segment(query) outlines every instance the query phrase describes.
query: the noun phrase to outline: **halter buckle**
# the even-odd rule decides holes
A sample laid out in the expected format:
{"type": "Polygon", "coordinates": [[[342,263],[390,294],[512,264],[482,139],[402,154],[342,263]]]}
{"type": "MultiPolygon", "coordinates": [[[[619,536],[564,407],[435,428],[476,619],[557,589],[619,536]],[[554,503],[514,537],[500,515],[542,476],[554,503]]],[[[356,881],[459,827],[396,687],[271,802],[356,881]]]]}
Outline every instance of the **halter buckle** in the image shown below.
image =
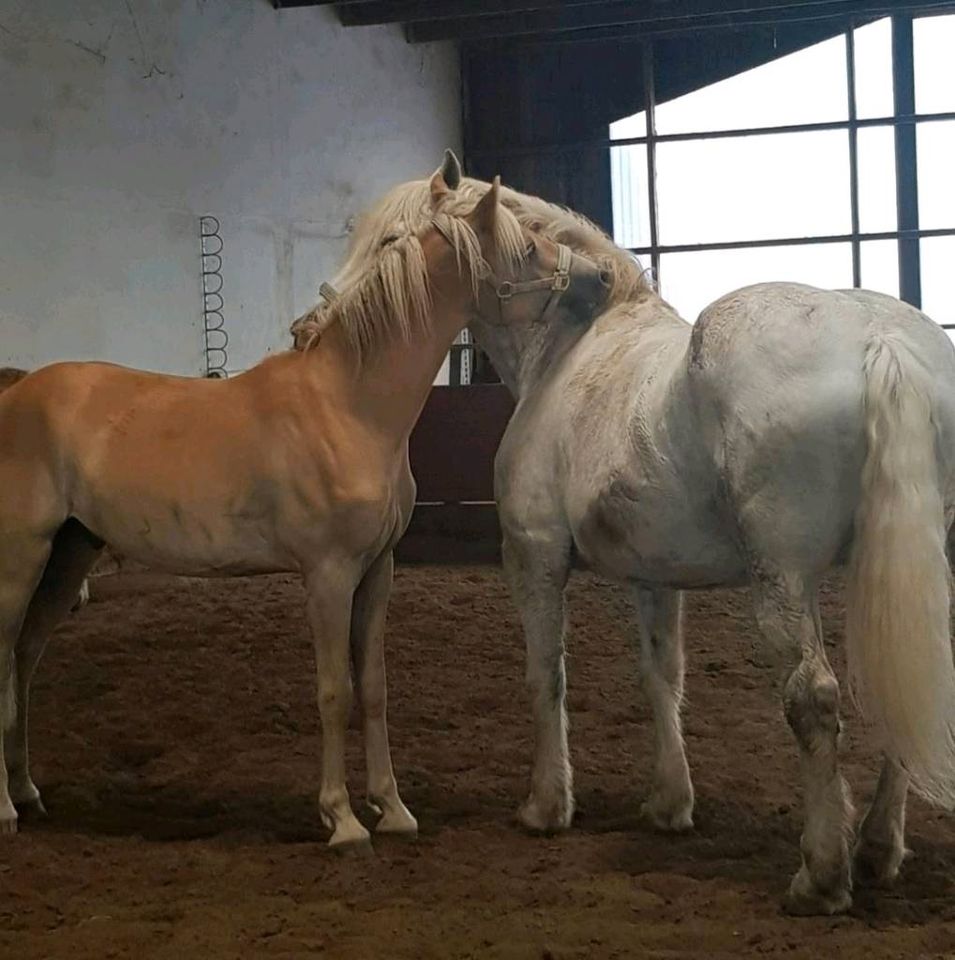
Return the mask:
{"type": "Polygon", "coordinates": [[[570,274],[566,272],[557,272],[554,276],[554,280],[552,289],[559,292],[563,292],[569,289],[570,285],[570,274]]]}
{"type": "Polygon", "coordinates": [[[499,300],[510,300],[514,295],[514,284],[510,281],[504,280],[499,283],[496,293],[499,300]]]}

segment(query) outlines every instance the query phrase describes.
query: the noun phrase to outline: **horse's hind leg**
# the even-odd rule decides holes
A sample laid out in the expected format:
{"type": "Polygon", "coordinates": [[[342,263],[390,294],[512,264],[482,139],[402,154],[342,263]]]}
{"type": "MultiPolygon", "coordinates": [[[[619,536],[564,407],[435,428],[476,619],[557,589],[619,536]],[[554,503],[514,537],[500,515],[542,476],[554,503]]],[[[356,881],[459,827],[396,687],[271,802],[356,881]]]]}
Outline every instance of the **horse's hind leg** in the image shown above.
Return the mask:
{"type": "Polygon", "coordinates": [[[40,795],[29,774],[28,731],[29,688],[36,667],[51,633],[75,603],[78,591],[103,545],[75,520],[69,520],[60,530],[54,539],[51,552],[39,583],[29,604],[15,648],[16,700],[16,718],[5,736],[5,756],[11,800],[20,813],[44,811],[40,795]]]}
{"type": "Polygon", "coordinates": [[[756,617],[764,637],[787,664],[784,691],[785,714],[799,746],[806,818],[801,839],[802,866],[792,881],[786,900],[789,911],[800,914],[831,914],[845,911],[851,904],[851,880],[849,844],[852,828],[852,807],[848,788],[840,773],[837,752],[839,729],[839,685],[826,658],[819,622],[815,584],[793,573],[768,572],[764,569],[755,572],[753,582],[756,617]]]}
{"type": "MultiPolygon", "coordinates": [[[[4,534],[0,530],[0,722],[5,730],[13,730],[17,719],[17,688],[15,648],[29,603],[39,581],[50,550],[49,542],[41,537],[22,534],[4,534]]],[[[0,834],[16,832],[17,814],[10,795],[5,743],[7,736],[1,736],[0,741],[0,834]]]]}
{"type": "Polygon", "coordinates": [[[890,885],[897,877],[901,864],[908,853],[904,844],[906,798],[909,782],[909,775],[892,759],[885,757],[874,798],[859,830],[859,840],[855,853],[855,861],[859,877],[875,885],[882,886],[890,885]]]}
{"type": "Polygon", "coordinates": [[[665,830],[683,830],[691,828],[694,797],[681,729],[680,711],[684,679],[684,660],[682,638],[682,595],[679,591],[639,589],[636,594],[637,610],[641,648],[641,674],[644,691],[651,704],[655,728],[655,773],[651,795],[643,807],[643,814],[656,826],[665,830]]]}
{"type": "Polygon", "coordinates": [[[417,834],[417,823],[400,798],[393,770],[387,731],[387,694],[384,643],[385,620],[393,579],[393,553],[389,550],[376,559],[363,578],[354,595],[352,611],[351,642],[364,725],[367,774],[367,801],[380,815],[375,832],[397,834],[412,837],[417,834]]]}
{"type": "Polygon", "coordinates": [[[571,767],[568,750],[564,653],[565,614],[563,591],[568,578],[570,565],[569,544],[566,538],[546,534],[539,536],[518,536],[506,531],[503,548],[504,568],[510,589],[521,616],[526,646],[526,678],[533,704],[535,749],[530,794],[519,814],[521,822],[531,830],[546,832],[570,827],[574,808],[571,767]]]}

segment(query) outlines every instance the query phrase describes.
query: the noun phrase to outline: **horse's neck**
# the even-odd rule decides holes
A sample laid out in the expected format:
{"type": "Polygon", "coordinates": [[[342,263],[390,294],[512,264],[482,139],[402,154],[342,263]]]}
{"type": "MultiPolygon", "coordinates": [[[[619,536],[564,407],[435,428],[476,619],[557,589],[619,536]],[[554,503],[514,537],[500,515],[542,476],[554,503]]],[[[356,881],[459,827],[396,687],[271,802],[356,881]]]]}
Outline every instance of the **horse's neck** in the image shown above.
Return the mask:
{"type": "MultiPolygon", "coordinates": [[[[359,368],[353,352],[346,344],[340,331],[330,329],[323,337],[323,343],[319,349],[326,348],[325,364],[346,372],[343,381],[344,393],[349,404],[359,416],[380,434],[390,438],[399,445],[406,441],[418,418],[439,370],[454,339],[465,325],[466,313],[454,305],[436,303],[426,329],[417,329],[407,341],[395,339],[372,349],[359,368]]],[[[314,368],[314,375],[322,377],[321,363],[314,368]]]]}
{"type": "Polygon", "coordinates": [[[507,327],[478,320],[471,326],[481,346],[489,355],[506,386],[516,398],[525,397],[543,388],[545,384],[558,375],[565,362],[573,363],[579,351],[589,352],[593,336],[626,338],[636,333],[638,328],[644,331],[672,330],[675,337],[688,337],[691,328],[667,304],[654,294],[641,294],[639,301],[618,303],[594,319],[590,325],[556,324],[550,327],[531,326],[523,331],[512,330],[507,327]]]}

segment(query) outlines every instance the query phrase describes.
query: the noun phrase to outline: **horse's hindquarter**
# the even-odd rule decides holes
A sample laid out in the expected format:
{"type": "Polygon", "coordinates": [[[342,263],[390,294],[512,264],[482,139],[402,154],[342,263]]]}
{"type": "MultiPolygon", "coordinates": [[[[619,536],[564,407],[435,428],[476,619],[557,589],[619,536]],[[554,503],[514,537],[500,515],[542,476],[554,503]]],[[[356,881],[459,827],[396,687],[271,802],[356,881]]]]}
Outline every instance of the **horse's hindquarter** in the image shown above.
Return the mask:
{"type": "MultiPolygon", "coordinates": [[[[825,291],[794,284],[763,284],[734,292],[706,309],[695,327],[688,362],[689,382],[706,443],[711,449],[749,553],[783,568],[819,574],[842,558],[851,539],[866,448],[863,407],[863,365],[866,339],[887,332],[902,338],[923,363],[953,366],[950,357],[932,357],[933,353],[951,354],[940,331],[913,309],[890,298],[863,292],[825,291]]],[[[939,368],[937,376],[955,387],[951,373],[939,368]]]]}
{"type": "Polygon", "coordinates": [[[96,364],[82,364],[51,370],[36,401],[47,413],[66,511],[121,553],[156,568],[196,575],[239,574],[298,569],[323,551],[381,537],[379,512],[394,512],[380,482],[362,483],[373,459],[356,438],[356,432],[327,404],[303,405],[289,380],[267,369],[226,382],[165,377],[96,364]]]}

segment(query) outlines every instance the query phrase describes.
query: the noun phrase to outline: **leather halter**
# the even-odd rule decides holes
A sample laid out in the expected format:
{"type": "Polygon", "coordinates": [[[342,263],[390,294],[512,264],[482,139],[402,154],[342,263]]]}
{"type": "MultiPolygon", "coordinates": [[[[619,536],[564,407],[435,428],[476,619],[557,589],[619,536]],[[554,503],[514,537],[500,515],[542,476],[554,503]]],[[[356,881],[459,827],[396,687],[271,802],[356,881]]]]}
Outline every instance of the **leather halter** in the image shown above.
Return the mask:
{"type": "MultiPolygon", "coordinates": [[[[503,306],[505,302],[520,294],[548,289],[552,291],[543,311],[535,322],[544,322],[556,307],[562,294],[570,287],[571,250],[565,244],[557,244],[557,261],[554,272],[551,276],[527,281],[518,281],[500,280],[485,262],[486,270],[481,278],[492,286],[499,302],[499,309],[502,315],[501,322],[503,323],[503,306]]],[[[431,219],[431,224],[452,247],[456,246],[453,237],[440,220],[436,217],[431,219]]]]}

